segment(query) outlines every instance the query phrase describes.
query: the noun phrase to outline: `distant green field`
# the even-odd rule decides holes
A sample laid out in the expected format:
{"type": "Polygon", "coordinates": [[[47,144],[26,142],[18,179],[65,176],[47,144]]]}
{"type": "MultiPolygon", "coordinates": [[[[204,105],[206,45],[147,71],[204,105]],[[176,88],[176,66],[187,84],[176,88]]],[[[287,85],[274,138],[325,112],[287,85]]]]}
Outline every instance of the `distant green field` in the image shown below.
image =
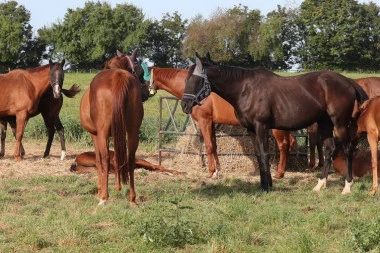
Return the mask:
{"type": "MultiPolygon", "coordinates": [[[[78,84],[82,90],[74,99],[64,98],[64,103],[60,115],[62,121],[66,131],[66,137],[67,141],[76,142],[87,146],[92,145],[90,137],[83,129],[80,124],[79,117],[79,109],[80,101],[84,91],[88,88],[91,81],[96,73],[66,73],[65,76],[64,87],[68,89],[73,84],[78,84]]],[[[168,93],[160,90],[155,96],[144,103],[144,108],[145,114],[142,126],[140,130],[140,147],[150,150],[154,150],[158,144],[157,140],[158,136],[159,112],[159,96],[172,96],[168,93]]],[[[36,139],[46,138],[46,130],[41,116],[37,116],[29,121],[24,138],[38,138],[36,139]]],[[[380,73],[342,73],[346,76],[352,78],[358,78],[372,76],[380,76],[380,73]]],[[[176,116],[179,123],[183,122],[186,116],[178,105],[176,116]]],[[[164,103],[163,112],[164,123],[170,117],[164,103]]],[[[302,74],[301,73],[279,72],[278,74],[286,76],[302,74]]],[[[175,140],[175,137],[168,136],[166,141],[175,140]]],[[[170,101],[171,108],[173,109],[174,101],[170,101]]]]}

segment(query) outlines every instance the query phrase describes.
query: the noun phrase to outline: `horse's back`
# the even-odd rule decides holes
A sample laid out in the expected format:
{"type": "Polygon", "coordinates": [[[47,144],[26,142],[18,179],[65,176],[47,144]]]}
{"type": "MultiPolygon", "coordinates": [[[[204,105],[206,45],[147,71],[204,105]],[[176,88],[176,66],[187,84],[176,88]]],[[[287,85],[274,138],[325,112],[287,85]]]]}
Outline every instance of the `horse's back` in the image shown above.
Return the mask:
{"type": "Polygon", "coordinates": [[[370,99],[371,98],[380,95],[380,77],[366,77],[368,78],[363,78],[355,79],[356,83],[358,83],[364,90],[370,99]]]}

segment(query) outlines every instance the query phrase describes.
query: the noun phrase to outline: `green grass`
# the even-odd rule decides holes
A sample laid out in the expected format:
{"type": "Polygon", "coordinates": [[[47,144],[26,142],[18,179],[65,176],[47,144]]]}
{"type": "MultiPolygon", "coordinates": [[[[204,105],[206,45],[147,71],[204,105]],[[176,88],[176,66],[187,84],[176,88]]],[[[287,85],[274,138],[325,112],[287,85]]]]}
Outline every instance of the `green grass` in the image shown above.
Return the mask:
{"type": "MultiPolygon", "coordinates": [[[[144,200],[138,209],[131,208],[127,202],[127,187],[116,193],[110,181],[110,203],[104,207],[97,207],[96,184],[93,178],[85,176],[50,176],[25,179],[1,179],[0,188],[0,252],[215,252],[380,252],[380,240],[379,195],[373,197],[368,194],[371,184],[371,177],[362,178],[354,185],[350,196],[344,196],[340,194],[344,183],[342,178],[329,183],[327,189],[317,193],[311,191],[316,182],[316,174],[311,174],[311,181],[295,177],[274,181],[274,190],[267,194],[261,192],[258,185],[235,178],[204,182],[205,178],[193,179],[170,177],[154,177],[147,173],[138,172],[136,176],[136,189],[139,199],[144,200]]],[[[60,114],[69,140],[80,145],[92,145],[91,141],[82,131],[79,121],[79,105],[82,94],[95,74],[82,74],[66,73],[64,86],[68,88],[75,82],[84,90],[76,97],[72,99],[64,98],[64,105],[60,114]]],[[[143,127],[146,137],[139,146],[148,150],[155,150],[156,144],[158,114],[158,96],[144,103],[145,114],[143,127]]],[[[42,121],[39,116],[30,120],[27,127],[29,132],[33,132],[42,121]]],[[[368,76],[368,74],[348,73],[344,75],[354,78],[368,76]]],[[[40,140],[44,129],[40,127],[40,134],[34,135],[40,140]]],[[[34,138],[31,133],[28,138],[34,138]]]]}
{"type": "Polygon", "coordinates": [[[285,179],[274,182],[274,191],[267,194],[260,191],[258,185],[236,179],[228,179],[204,183],[200,180],[188,180],[169,177],[152,178],[145,173],[137,173],[136,187],[139,199],[145,199],[138,209],[132,208],[128,205],[126,187],[120,192],[114,192],[110,182],[110,203],[103,207],[97,207],[96,184],[90,178],[78,176],[50,177],[39,177],[25,180],[15,179],[3,180],[0,189],[0,252],[29,252],[33,251],[50,252],[303,252],[378,252],[380,248],[380,220],[378,216],[379,196],[373,197],[368,194],[371,183],[371,177],[362,178],[353,188],[353,193],[349,196],[340,195],[343,183],[342,179],[330,183],[327,189],[317,193],[310,191],[317,180],[294,182],[294,179],[285,179]]]}

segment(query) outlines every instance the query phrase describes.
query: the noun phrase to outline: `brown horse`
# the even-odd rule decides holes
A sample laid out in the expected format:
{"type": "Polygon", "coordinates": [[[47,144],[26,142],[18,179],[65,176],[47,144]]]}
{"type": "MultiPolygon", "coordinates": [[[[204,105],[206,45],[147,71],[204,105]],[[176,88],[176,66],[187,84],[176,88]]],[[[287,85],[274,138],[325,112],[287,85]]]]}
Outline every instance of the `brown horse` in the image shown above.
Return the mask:
{"type": "MultiPolygon", "coordinates": [[[[48,131],[48,139],[43,157],[49,156],[52,143],[54,136],[55,131],[57,131],[59,135],[61,148],[61,161],[65,158],[66,154],[66,150],[64,132],[64,128],[61,122],[59,115],[61,109],[63,104],[63,95],[57,99],[55,99],[53,94],[53,90],[50,86],[47,91],[43,94],[38,105],[38,109],[35,113],[30,116],[33,117],[41,113],[46,127],[48,131]]],[[[7,123],[9,123],[11,127],[14,137],[16,134],[16,121],[15,117],[0,118],[0,124],[1,146],[0,157],[5,156],[5,143],[7,127],[7,123]]],[[[69,98],[73,98],[73,97],[82,90],[76,85],[72,85],[70,89],[66,89],[62,88],[60,92],[69,98]]],[[[23,147],[21,143],[21,150],[20,155],[24,156],[25,152],[23,147]]]]}
{"type": "MultiPolygon", "coordinates": [[[[309,167],[315,167],[315,150],[317,147],[318,156],[319,158],[318,167],[322,167],[324,158],[323,153],[323,146],[318,131],[318,125],[319,124],[315,123],[310,126],[307,129],[309,136],[310,158],[309,163],[309,167]]],[[[367,77],[363,78],[355,79],[355,82],[359,84],[367,94],[369,98],[372,98],[380,95],[380,77],[367,77]]]]}
{"type": "MultiPolygon", "coordinates": [[[[129,62],[124,67],[126,70],[118,68],[113,68],[105,69],[96,75],[93,79],[88,90],[83,95],[80,106],[80,118],[82,126],[90,133],[94,144],[96,157],[96,163],[98,178],[98,195],[100,199],[99,205],[105,204],[108,198],[108,176],[110,168],[109,141],[110,135],[113,139],[115,154],[113,160],[115,171],[115,185],[117,190],[121,190],[120,177],[125,184],[129,180],[130,185],[129,200],[132,205],[137,205],[135,201],[136,195],[134,186],[135,155],[139,142],[139,129],[141,125],[143,117],[143,107],[142,102],[148,98],[142,98],[142,83],[144,72],[140,64],[137,63],[135,50],[132,56],[123,55],[115,57],[119,60],[129,62]],[[127,135],[128,141],[128,150],[126,147],[125,139],[127,135]]],[[[146,94],[150,94],[146,85],[146,94]]]]}
{"type": "MultiPolygon", "coordinates": [[[[96,157],[95,152],[85,152],[80,154],[75,158],[75,162],[71,165],[70,170],[72,172],[87,172],[91,173],[96,171],[96,157]]],[[[180,175],[185,173],[174,170],[167,169],[159,165],[152,164],[145,160],[136,158],[135,163],[136,161],[136,168],[142,168],[150,171],[168,173],[175,175],[180,175]]],[[[110,169],[109,174],[115,174],[115,167],[113,162],[114,156],[114,151],[109,150],[110,162],[110,169]]]]}
{"type": "Polygon", "coordinates": [[[380,135],[380,113],[379,115],[380,107],[380,96],[372,98],[361,105],[357,114],[357,128],[356,133],[359,139],[360,135],[366,134],[368,142],[370,146],[371,153],[372,169],[373,179],[371,195],[375,195],[378,190],[378,143],[380,135]]]}
{"type": "Polygon", "coordinates": [[[259,164],[261,186],[262,190],[267,191],[272,187],[272,179],[269,167],[269,129],[295,130],[307,127],[313,123],[318,122],[322,138],[325,145],[325,164],[318,185],[314,188],[315,192],[326,186],[328,172],[331,165],[331,157],[334,150],[333,129],[343,145],[347,159],[348,169],[345,188],[342,193],[349,194],[352,181],[352,159],[353,151],[350,133],[352,126],[352,116],[356,103],[360,103],[369,98],[358,84],[338,73],[330,71],[321,71],[290,77],[282,77],[264,68],[248,69],[219,65],[212,61],[209,54],[202,58],[196,53],[196,64],[190,67],[183,98],[181,105],[184,113],[191,113],[193,106],[199,104],[200,98],[208,96],[212,90],[217,93],[233,106],[238,119],[241,125],[246,127],[251,136],[255,147],[257,160],[259,164]]]}
{"type": "Polygon", "coordinates": [[[29,118],[37,112],[41,97],[51,85],[55,102],[58,102],[61,95],[61,88],[63,84],[64,76],[63,65],[64,67],[65,59],[60,63],[53,63],[50,59],[49,64],[31,69],[23,70],[19,69],[11,71],[6,74],[0,75],[0,88],[2,97],[0,100],[0,118],[11,116],[15,116],[16,124],[16,145],[14,153],[15,159],[18,161],[22,160],[22,156],[20,154],[21,142],[25,128],[29,118]]]}
{"type": "MultiPolygon", "coordinates": [[[[356,149],[353,154],[352,171],[354,177],[361,177],[367,174],[372,174],[371,152],[366,150],[356,149]]],[[[347,165],[342,145],[339,142],[335,142],[336,150],[333,155],[333,159],[332,164],[338,174],[343,176],[347,174],[347,165]]],[[[377,169],[378,174],[380,171],[380,165],[378,162],[377,169]]]]}
{"type": "MultiPolygon", "coordinates": [[[[220,165],[217,153],[217,147],[215,133],[215,124],[240,125],[234,113],[234,108],[225,100],[215,93],[213,91],[208,97],[208,98],[202,101],[202,106],[194,106],[190,116],[197,122],[203,137],[209,162],[209,177],[217,176],[217,173],[220,169],[220,165]]],[[[154,95],[157,90],[165,90],[179,99],[181,99],[183,95],[185,87],[185,79],[188,74],[187,70],[168,68],[161,68],[153,67],[151,70],[150,90],[154,95]]],[[[286,164],[289,154],[295,143],[295,138],[287,131],[277,130],[273,129],[273,133],[280,151],[280,157],[275,178],[282,178],[284,174],[286,164]]]]}

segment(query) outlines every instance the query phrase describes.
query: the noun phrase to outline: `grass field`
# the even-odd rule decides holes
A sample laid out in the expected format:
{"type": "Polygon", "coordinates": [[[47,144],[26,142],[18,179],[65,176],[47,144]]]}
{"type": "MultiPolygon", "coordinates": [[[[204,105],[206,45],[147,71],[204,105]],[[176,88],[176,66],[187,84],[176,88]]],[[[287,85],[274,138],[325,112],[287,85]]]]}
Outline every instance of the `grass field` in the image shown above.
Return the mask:
{"type": "MultiPolygon", "coordinates": [[[[329,177],[328,188],[318,193],[311,191],[317,181],[318,171],[306,173],[288,173],[284,179],[274,181],[273,191],[266,193],[261,192],[257,176],[253,176],[249,179],[237,176],[230,176],[226,173],[218,179],[205,179],[206,173],[193,176],[171,176],[137,170],[136,175],[136,189],[140,206],[138,209],[130,207],[127,200],[128,188],[124,186],[121,192],[114,191],[112,175],[110,182],[110,203],[102,208],[97,206],[95,175],[70,175],[54,176],[50,175],[38,176],[0,178],[0,252],[206,252],[339,252],[380,252],[380,218],[377,214],[380,207],[379,196],[370,196],[371,176],[357,179],[350,196],[340,195],[345,179],[332,173],[329,177]]],[[[82,93],[72,99],[65,98],[61,116],[69,140],[74,141],[76,146],[87,147],[92,145],[88,138],[76,139],[77,134],[69,133],[67,129],[80,131],[79,114],[79,106],[82,93]]],[[[156,96],[144,104],[145,113],[144,126],[148,129],[157,124],[159,95],[168,95],[161,90],[156,96]]],[[[85,91],[94,74],[66,73],[65,78],[65,89],[76,83],[85,91]]],[[[45,144],[44,129],[42,128],[38,139],[33,139],[35,135],[31,133],[24,142],[32,141],[45,144]]],[[[155,151],[157,141],[141,142],[140,148],[150,151],[155,151]]],[[[41,120],[39,116],[32,119],[28,124],[28,131],[33,132],[41,120]]],[[[373,74],[343,73],[352,78],[366,77],[373,74]]],[[[27,159],[20,163],[20,170],[29,165],[27,159]]],[[[0,169],[10,164],[0,159],[0,169]]],[[[45,161],[35,161],[43,166],[56,158],[45,161]]],[[[172,168],[186,171],[187,168],[172,168]]]]}

